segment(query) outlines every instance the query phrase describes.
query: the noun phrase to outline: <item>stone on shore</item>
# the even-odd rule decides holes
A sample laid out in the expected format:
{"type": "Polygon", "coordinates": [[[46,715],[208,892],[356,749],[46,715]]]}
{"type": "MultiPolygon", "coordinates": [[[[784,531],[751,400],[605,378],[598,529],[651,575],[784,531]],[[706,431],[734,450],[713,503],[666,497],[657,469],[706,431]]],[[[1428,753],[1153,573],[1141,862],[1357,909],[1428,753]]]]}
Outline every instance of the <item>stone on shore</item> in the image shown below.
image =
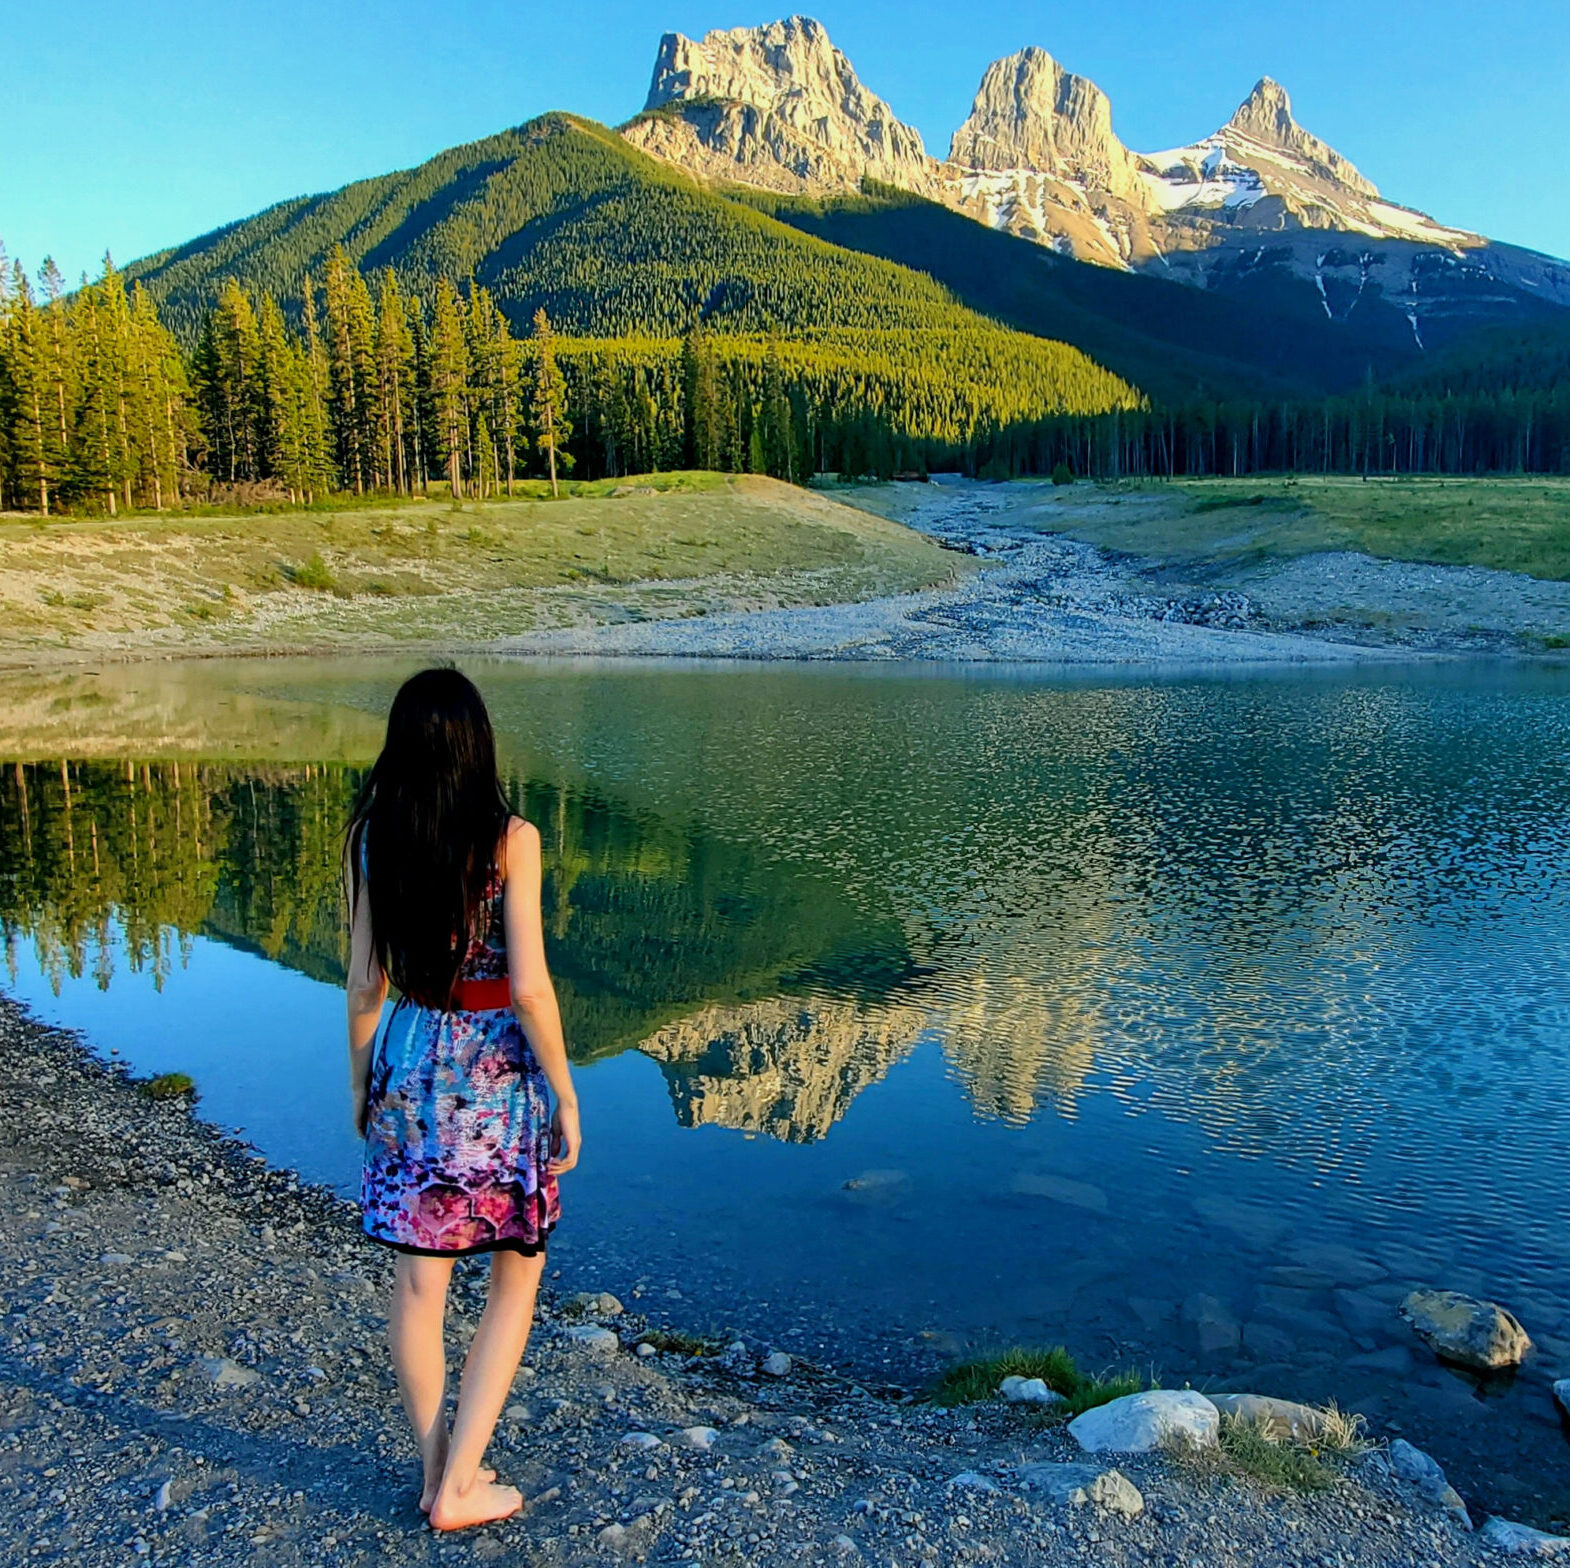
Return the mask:
{"type": "Polygon", "coordinates": [[[1214,1446],[1218,1438],[1219,1412],[1210,1400],[1193,1390],[1150,1390],[1122,1397],[1084,1412],[1067,1426],[1069,1432],[1086,1452],[1142,1453],[1184,1442],[1200,1447],[1214,1446]]]}
{"type": "Polygon", "coordinates": [[[1103,1510],[1129,1518],[1137,1517],[1145,1507],[1142,1493],[1119,1471],[1092,1464],[1068,1462],[1042,1462],[1021,1466],[1018,1472],[1023,1489],[1043,1493],[1052,1503],[1078,1506],[1092,1504],[1103,1510]]]}
{"type": "Polygon", "coordinates": [[[620,1348],[619,1336],[612,1330],[594,1325],[569,1326],[565,1331],[565,1338],[596,1353],[615,1354],[620,1348]]]}
{"type": "Polygon", "coordinates": [[[1518,1365],[1533,1343],[1517,1319],[1503,1307],[1450,1291],[1418,1290],[1406,1296],[1399,1311],[1412,1328],[1443,1360],[1480,1370],[1491,1371],[1518,1365]]]}
{"type": "Polygon", "coordinates": [[[684,1447],[701,1451],[709,1450],[719,1437],[719,1432],[714,1427],[701,1425],[687,1428],[676,1434],[675,1441],[684,1447]]]}
{"type": "Polygon", "coordinates": [[[1041,1378],[1026,1378],[1016,1375],[1004,1377],[999,1387],[998,1393],[1008,1402],[1036,1404],[1047,1406],[1066,1403],[1065,1396],[1049,1387],[1041,1378]]]}
{"type": "Polygon", "coordinates": [[[251,1386],[260,1380],[260,1373],[250,1368],[245,1367],[229,1358],[206,1356],[197,1357],[197,1365],[201,1372],[216,1388],[239,1388],[251,1386]]]}
{"type": "Polygon", "coordinates": [[[565,1305],[568,1311],[577,1313],[587,1317],[610,1318],[622,1315],[625,1310],[621,1301],[610,1292],[580,1292],[569,1299],[565,1305]]]}
{"type": "Polygon", "coordinates": [[[1503,1554],[1545,1560],[1570,1560],[1570,1537],[1553,1536],[1524,1525],[1493,1517],[1486,1521],[1480,1532],[1480,1539],[1503,1554]]]}
{"type": "Polygon", "coordinates": [[[973,1471],[965,1471],[954,1476],[947,1483],[948,1489],[965,1489],[983,1492],[994,1493],[999,1490],[997,1486],[990,1478],[973,1471]]]}
{"type": "Polygon", "coordinates": [[[791,1357],[784,1352],[776,1351],[765,1358],[761,1365],[761,1371],[770,1377],[783,1378],[789,1376],[793,1365],[791,1357]]]}
{"type": "Polygon", "coordinates": [[[1217,1394],[1209,1397],[1220,1413],[1244,1421],[1258,1424],[1266,1436],[1277,1441],[1284,1439],[1306,1440],[1320,1437],[1324,1424],[1323,1414],[1309,1406],[1293,1401],[1255,1394],[1217,1394]]]}
{"type": "Polygon", "coordinates": [[[1442,1468],[1430,1455],[1401,1438],[1397,1438],[1390,1444],[1389,1457],[1390,1468],[1396,1477],[1414,1486],[1424,1499],[1443,1509],[1465,1529],[1472,1530],[1472,1523],[1464,1502],[1450,1485],[1442,1468]]]}

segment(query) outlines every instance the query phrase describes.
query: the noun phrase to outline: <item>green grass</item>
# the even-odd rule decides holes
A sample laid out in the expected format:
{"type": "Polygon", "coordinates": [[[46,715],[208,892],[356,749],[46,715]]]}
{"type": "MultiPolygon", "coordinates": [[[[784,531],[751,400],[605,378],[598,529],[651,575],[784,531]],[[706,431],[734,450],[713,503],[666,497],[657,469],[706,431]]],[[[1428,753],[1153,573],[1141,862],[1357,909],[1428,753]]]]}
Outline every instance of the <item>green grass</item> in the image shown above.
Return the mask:
{"type": "Polygon", "coordinates": [[[220,514],[143,514],[111,520],[51,519],[45,526],[0,519],[0,654],[27,659],[62,645],[204,651],[473,645],[565,618],[594,619],[613,613],[684,615],[759,603],[797,604],[847,601],[949,581],[963,566],[929,539],[824,495],[759,477],[693,472],[567,485],[555,501],[542,481],[523,482],[515,496],[452,506],[446,497],[340,508],[220,514]],[[307,612],[280,590],[300,588],[322,596],[307,612]]]}
{"type": "Polygon", "coordinates": [[[1145,1381],[1133,1373],[1102,1375],[1084,1373],[1063,1346],[1045,1349],[1016,1346],[997,1354],[965,1361],[945,1370],[931,1389],[929,1397],[933,1403],[947,1407],[996,1399],[1001,1381],[1010,1376],[1041,1379],[1048,1387],[1065,1396],[1066,1403],[1044,1408],[1048,1416],[1072,1417],[1110,1400],[1141,1391],[1145,1381]]]}
{"type": "Polygon", "coordinates": [[[719,1340],[681,1332],[655,1329],[647,1331],[639,1337],[638,1343],[651,1345],[658,1353],[681,1355],[691,1357],[712,1357],[721,1354],[724,1347],[719,1340]]]}
{"type": "Polygon", "coordinates": [[[1221,1415],[1216,1446],[1202,1449],[1189,1442],[1179,1443],[1168,1452],[1185,1469],[1213,1478],[1222,1477],[1243,1481],[1267,1493],[1311,1494],[1326,1491],[1337,1482],[1346,1461],[1369,1451],[1362,1417],[1343,1412],[1333,1404],[1320,1410],[1321,1424],[1315,1436],[1290,1436],[1273,1429],[1268,1421],[1228,1414],[1221,1415]]]}
{"type": "Polygon", "coordinates": [[[188,1075],[179,1071],[158,1075],[146,1080],[140,1086],[141,1091],[147,1098],[157,1101],[181,1099],[195,1099],[197,1092],[195,1081],[188,1075]]]}
{"type": "Polygon", "coordinates": [[[1238,560],[1344,549],[1393,560],[1490,567],[1553,580],[1570,580],[1570,479],[1554,477],[1376,478],[1365,481],[1348,475],[1127,483],[1075,492],[1066,499],[1055,525],[1094,543],[1160,558],[1238,560]],[[1145,498],[1168,497],[1172,507],[1151,506],[1145,498]]]}

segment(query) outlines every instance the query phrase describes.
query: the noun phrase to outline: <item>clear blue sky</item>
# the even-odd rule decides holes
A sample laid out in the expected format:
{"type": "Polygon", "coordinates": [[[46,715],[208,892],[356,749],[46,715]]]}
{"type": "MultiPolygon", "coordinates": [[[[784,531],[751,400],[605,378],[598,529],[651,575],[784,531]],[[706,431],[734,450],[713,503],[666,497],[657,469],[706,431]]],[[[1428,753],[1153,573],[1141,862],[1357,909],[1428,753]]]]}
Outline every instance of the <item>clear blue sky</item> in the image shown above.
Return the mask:
{"type": "MultiPolygon", "coordinates": [[[[122,263],[293,196],[416,163],[438,151],[559,107],[615,123],[641,107],[660,33],[759,24],[782,13],[767,5],[579,0],[547,6],[495,0],[272,0],[264,5],[188,0],[63,0],[15,7],[4,28],[9,133],[0,167],[0,240],[32,270],[51,251],[72,280],[110,248],[122,263]]],[[[1390,197],[1494,237],[1570,257],[1570,13],[1563,0],[1256,0],[1205,8],[1148,0],[1022,4],[1012,0],[825,0],[811,9],[877,93],[942,156],[988,61],[1034,42],[1109,92],[1119,135],[1137,150],[1185,144],[1216,128],[1262,73],[1287,85],[1300,120],[1360,166],[1390,197]]]]}

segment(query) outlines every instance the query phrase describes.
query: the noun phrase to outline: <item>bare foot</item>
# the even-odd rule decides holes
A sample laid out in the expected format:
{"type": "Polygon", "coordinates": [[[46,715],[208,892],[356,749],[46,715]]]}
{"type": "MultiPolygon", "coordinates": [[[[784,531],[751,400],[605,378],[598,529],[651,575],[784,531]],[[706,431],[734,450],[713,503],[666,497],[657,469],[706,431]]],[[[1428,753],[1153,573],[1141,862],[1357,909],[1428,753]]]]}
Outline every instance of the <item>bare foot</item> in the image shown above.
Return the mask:
{"type": "Polygon", "coordinates": [[[477,1479],[467,1493],[461,1495],[443,1488],[438,1490],[429,1514],[430,1525],[434,1530],[449,1531],[496,1522],[510,1517],[519,1512],[523,1505],[522,1493],[514,1487],[477,1479]]]}
{"type": "MultiPolygon", "coordinates": [[[[433,1479],[429,1478],[425,1480],[419,1504],[420,1511],[429,1514],[440,1485],[440,1475],[433,1479]]],[[[482,1483],[494,1482],[496,1478],[496,1470],[482,1465],[477,1472],[477,1480],[482,1483]]]]}

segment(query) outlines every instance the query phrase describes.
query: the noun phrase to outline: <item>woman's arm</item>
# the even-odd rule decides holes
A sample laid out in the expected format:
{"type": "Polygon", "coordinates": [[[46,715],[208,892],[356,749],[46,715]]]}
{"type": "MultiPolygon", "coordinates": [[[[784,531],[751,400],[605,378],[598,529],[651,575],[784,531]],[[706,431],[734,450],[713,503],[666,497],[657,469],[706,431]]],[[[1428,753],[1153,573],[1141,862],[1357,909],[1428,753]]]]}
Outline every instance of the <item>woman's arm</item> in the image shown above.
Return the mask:
{"type": "Polygon", "coordinates": [[[364,878],[353,878],[346,867],[346,895],[352,901],[350,958],[346,983],[349,1060],[354,1122],[357,1134],[363,1138],[366,1131],[367,1093],[372,1048],[381,1013],[388,991],[388,982],[374,951],[369,900],[364,878]]]}
{"type": "Polygon", "coordinates": [[[557,1000],[546,962],[541,904],[541,844],[537,828],[516,817],[509,824],[505,850],[504,919],[513,1009],[556,1098],[556,1109],[552,1121],[552,1173],[570,1170],[577,1163],[581,1141],[577,1098],[568,1062],[557,1000]]]}

